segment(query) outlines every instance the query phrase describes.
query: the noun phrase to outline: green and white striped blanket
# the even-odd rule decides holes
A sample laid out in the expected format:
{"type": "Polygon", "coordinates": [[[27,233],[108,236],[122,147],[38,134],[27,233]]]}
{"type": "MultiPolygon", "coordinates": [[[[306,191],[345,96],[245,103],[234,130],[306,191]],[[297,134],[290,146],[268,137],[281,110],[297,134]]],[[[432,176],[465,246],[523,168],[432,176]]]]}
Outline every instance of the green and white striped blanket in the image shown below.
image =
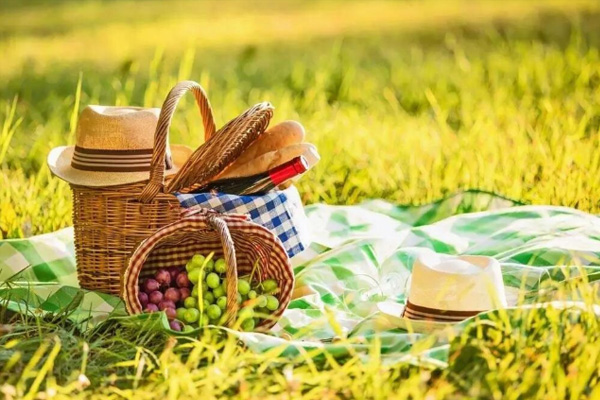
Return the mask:
{"type": "MultiPolygon", "coordinates": [[[[281,345],[283,353],[293,355],[309,349],[325,349],[335,356],[368,349],[376,338],[382,353],[392,360],[416,356],[411,346],[422,335],[397,329],[378,313],[376,303],[385,300],[405,301],[406,281],[410,274],[413,261],[420,253],[432,251],[451,254],[476,254],[496,257],[501,263],[509,304],[535,303],[537,291],[545,281],[559,281],[582,272],[600,272],[600,218],[570,208],[546,206],[526,206],[485,192],[469,191],[428,205],[418,206],[396,206],[381,200],[368,201],[358,206],[311,205],[306,208],[314,241],[310,248],[293,259],[298,298],[292,301],[271,335],[252,333],[234,333],[249,347],[260,352],[281,345]],[[331,339],[339,337],[351,339],[352,345],[331,339]]],[[[161,318],[151,326],[167,327],[166,320],[161,316],[126,316],[122,303],[117,297],[78,289],[74,257],[72,228],[31,238],[0,241],[0,298],[5,306],[14,311],[38,313],[68,311],[70,319],[86,330],[109,318],[121,318],[123,323],[146,326],[149,318],[161,318]]],[[[420,361],[445,362],[449,346],[441,340],[434,346],[418,354],[420,361]]]]}

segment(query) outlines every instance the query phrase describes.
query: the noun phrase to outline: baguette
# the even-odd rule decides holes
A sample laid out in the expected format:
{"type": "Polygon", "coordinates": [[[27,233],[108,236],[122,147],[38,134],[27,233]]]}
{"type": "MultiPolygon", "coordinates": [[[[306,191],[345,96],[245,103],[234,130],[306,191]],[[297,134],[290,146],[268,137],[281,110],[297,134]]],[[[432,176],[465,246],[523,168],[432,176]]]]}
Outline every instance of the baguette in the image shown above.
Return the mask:
{"type": "Polygon", "coordinates": [[[309,143],[300,143],[263,154],[256,158],[237,166],[233,165],[222,173],[217,179],[222,179],[244,177],[262,173],[293,159],[301,155],[305,157],[309,165],[310,169],[321,159],[315,146],[309,143]]]}
{"type": "Polygon", "coordinates": [[[284,148],[291,145],[302,143],[305,136],[305,131],[302,125],[295,121],[290,120],[278,124],[268,129],[253,142],[238,158],[230,167],[235,167],[251,161],[266,153],[284,148]]]}

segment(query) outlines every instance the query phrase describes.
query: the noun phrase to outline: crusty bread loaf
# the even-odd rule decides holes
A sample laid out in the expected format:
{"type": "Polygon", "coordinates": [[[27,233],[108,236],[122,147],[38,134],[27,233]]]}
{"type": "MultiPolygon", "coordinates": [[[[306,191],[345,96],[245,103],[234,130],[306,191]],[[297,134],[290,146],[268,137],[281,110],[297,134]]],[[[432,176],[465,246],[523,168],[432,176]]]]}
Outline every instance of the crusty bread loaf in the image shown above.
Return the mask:
{"type": "Polygon", "coordinates": [[[233,165],[223,172],[217,179],[233,178],[249,176],[264,172],[302,155],[305,157],[310,167],[315,165],[319,161],[320,157],[315,146],[309,143],[301,143],[285,147],[281,149],[269,152],[261,155],[241,165],[233,165]]]}
{"type": "Polygon", "coordinates": [[[291,145],[302,143],[305,136],[305,131],[302,125],[295,121],[290,120],[278,124],[268,129],[253,142],[238,158],[232,165],[233,168],[251,161],[264,154],[287,147],[291,145]]]}

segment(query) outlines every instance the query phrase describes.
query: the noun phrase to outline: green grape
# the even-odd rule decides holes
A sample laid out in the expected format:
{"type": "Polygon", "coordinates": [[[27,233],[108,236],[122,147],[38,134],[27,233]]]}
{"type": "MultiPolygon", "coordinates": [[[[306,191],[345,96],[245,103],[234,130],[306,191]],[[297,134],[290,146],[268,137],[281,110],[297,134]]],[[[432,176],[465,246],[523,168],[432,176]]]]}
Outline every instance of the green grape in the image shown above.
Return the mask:
{"type": "Polygon", "coordinates": [[[208,317],[212,320],[218,319],[221,316],[222,312],[221,308],[217,305],[216,304],[212,304],[207,308],[206,313],[208,317]]]}
{"type": "Polygon", "coordinates": [[[204,294],[203,295],[203,299],[208,301],[210,303],[208,304],[213,304],[215,300],[215,297],[213,293],[209,291],[204,294]]]}
{"type": "Polygon", "coordinates": [[[214,260],[212,259],[208,261],[207,261],[205,265],[204,266],[204,271],[208,272],[212,272],[214,269],[214,260]]]}
{"type": "Polygon", "coordinates": [[[225,273],[227,269],[227,265],[225,260],[222,258],[220,258],[215,262],[214,267],[215,271],[218,273],[223,274],[225,273]]]}
{"type": "Polygon", "coordinates": [[[176,319],[183,321],[184,320],[184,316],[186,311],[186,308],[182,307],[176,309],[176,319]]]}
{"type": "Polygon", "coordinates": [[[194,263],[191,260],[187,262],[185,268],[188,273],[192,271],[195,267],[194,263]]]}
{"type": "Polygon", "coordinates": [[[221,286],[226,293],[227,290],[227,279],[224,277],[222,280],[221,286]]]}
{"type": "Polygon", "coordinates": [[[254,290],[250,290],[247,295],[248,299],[253,299],[257,298],[257,292],[254,290]]]}
{"type": "Polygon", "coordinates": [[[200,276],[201,270],[199,269],[192,269],[192,270],[188,272],[188,279],[189,279],[191,283],[196,284],[200,281],[200,276]]]}
{"type": "Polygon", "coordinates": [[[191,309],[187,309],[184,315],[184,321],[188,323],[193,323],[199,320],[200,314],[199,310],[198,310],[194,308],[189,308],[191,309]]]}
{"type": "Polygon", "coordinates": [[[221,310],[225,310],[226,308],[227,299],[226,296],[220,296],[217,300],[217,302],[216,303],[221,310]]]}
{"type": "Polygon", "coordinates": [[[215,273],[210,273],[206,278],[206,282],[209,287],[213,289],[218,287],[220,285],[220,281],[219,276],[215,273]]]}
{"type": "Polygon", "coordinates": [[[243,300],[241,295],[238,292],[237,295],[237,301],[238,305],[242,303],[243,300]]]}
{"type": "Polygon", "coordinates": [[[250,289],[250,285],[247,280],[241,279],[239,280],[238,281],[238,292],[242,295],[246,295],[249,293],[250,289]]]}
{"type": "Polygon", "coordinates": [[[198,302],[197,297],[191,296],[189,297],[187,297],[184,301],[184,306],[189,309],[192,308],[196,308],[198,304],[198,302]]]}
{"type": "Polygon", "coordinates": [[[192,265],[192,269],[196,268],[200,268],[204,263],[205,262],[205,258],[203,255],[197,254],[193,256],[190,262],[192,265]]]}
{"type": "Polygon", "coordinates": [[[194,331],[194,328],[190,325],[184,325],[182,330],[184,333],[188,333],[194,331]]]}
{"type": "Polygon", "coordinates": [[[265,295],[261,295],[257,297],[257,306],[263,308],[267,306],[267,299],[265,295]]]}
{"type": "Polygon", "coordinates": [[[227,295],[226,294],[226,290],[224,290],[222,286],[218,286],[217,288],[213,289],[213,293],[216,299],[217,298],[227,295]]]}
{"type": "Polygon", "coordinates": [[[224,259],[220,258],[216,261],[215,262],[215,272],[217,272],[220,274],[224,274],[227,270],[227,263],[224,259]]]}
{"type": "Polygon", "coordinates": [[[191,296],[192,296],[197,298],[199,294],[199,285],[198,287],[197,285],[192,288],[191,296]]]}
{"type": "Polygon", "coordinates": [[[273,279],[268,279],[264,281],[263,280],[262,285],[263,289],[265,293],[270,293],[278,289],[278,285],[276,281],[273,279]]]}
{"type": "Polygon", "coordinates": [[[255,327],[255,323],[254,319],[250,318],[243,321],[241,325],[241,329],[246,332],[253,331],[255,327]]]}
{"type": "Polygon", "coordinates": [[[267,303],[266,308],[271,311],[273,311],[277,310],[279,306],[279,302],[277,298],[274,296],[269,295],[268,297],[267,295],[267,303]]]}
{"type": "Polygon", "coordinates": [[[205,313],[207,309],[211,304],[207,299],[206,299],[203,299],[203,309],[205,313]]]}

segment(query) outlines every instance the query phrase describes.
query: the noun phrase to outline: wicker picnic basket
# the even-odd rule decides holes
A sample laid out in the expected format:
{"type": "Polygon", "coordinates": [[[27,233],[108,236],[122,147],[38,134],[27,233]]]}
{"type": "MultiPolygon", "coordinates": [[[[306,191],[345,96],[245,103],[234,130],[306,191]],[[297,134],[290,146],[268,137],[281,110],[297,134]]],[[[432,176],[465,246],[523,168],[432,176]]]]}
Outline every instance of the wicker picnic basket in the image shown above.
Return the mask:
{"type": "Polygon", "coordinates": [[[214,251],[215,257],[224,258],[227,263],[226,277],[227,315],[226,325],[230,326],[234,324],[237,310],[238,276],[249,274],[256,267],[254,278],[260,281],[270,278],[275,279],[279,285],[279,290],[276,296],[279,301],[279,308],[271,314],[270,319],[263,319],[256,329],[265,330],[273,326],[289,304],[294,284],[294,274],[285,250],[277,237],[268,229],[250,221],[247,216],[236,214],[220,214],[212,210],[196,207],[183,211],[181,219],[160,229],[141,243],[132,256],[124,275],[124,298],[128,313],[135,314],[142,312],[142,307],[138,299],[139,285],[140,280],[154,274],[158,268],[175,267],[183,268],[188,260],[195,254],[200,253],[206,255],[214,251]]]}
{"type": "Polygon", "coordinates": [[[154,233],[160,228],[180,219],[180,205],[173,192],[187,192],[207,182],[237,158],[246,147],[266,129],[272,116],[272,106],[268,103],[260,103],[233,119],[216,132],[211,106],[202,87],[194,81],[179,82],[169,93],[162,106],[156,129],[149,181],[125,185],[96,188],[71,184],[73,199],[73,216],[78,277],[81,288],[117,295],[123,294],[122,277],[134,250],[140,242],[154,233]],[[193,93],[203,120],[205,143],[196,150],[178,172],[173,176],[165,178],[165,157],[170,124],[180,98],[189,90],[193,93]]]}

